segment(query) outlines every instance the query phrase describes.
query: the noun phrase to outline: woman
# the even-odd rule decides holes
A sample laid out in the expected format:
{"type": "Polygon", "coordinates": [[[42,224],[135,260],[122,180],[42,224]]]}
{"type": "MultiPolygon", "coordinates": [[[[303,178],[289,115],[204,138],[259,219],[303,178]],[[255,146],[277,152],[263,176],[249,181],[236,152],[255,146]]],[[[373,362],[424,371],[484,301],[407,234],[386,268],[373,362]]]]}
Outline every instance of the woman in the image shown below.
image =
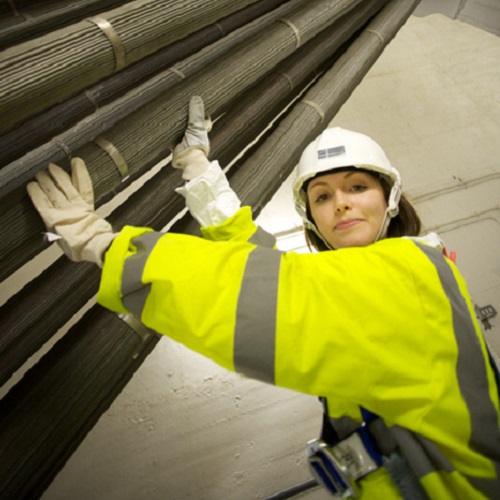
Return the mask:
{"type": "Polygon", "coordinates": [[[72,160],[73,179],[53,164],[27,190],[49,229],[62,236],[65,252],[74,260],[89,260],[103,266],[98,302],[118,313],[132,313],[149,327],[172,337],[229,369],[274,384],[323,398],[326,415],[322,438],[307,445],[311,469],[318,479],[339,496],[357,495],[363,498],[496,498],[500,489],[500,442],[498,386],[466,287],[456,267],[428,242],[401,236],[417,236],[419,219],[401,195],[399,175],[376,144],[364,136],[337,129],[327,130],[305,150],[298,169],[293,192],[312,244],[324,252],[302,255],[277,251],[252,221],[249,207],[241,207],[215,163],[207,161],[208,145],[200,101],[194,100],[185,137],[174,153],[174,164],[183,169],[188,205],[203,225],[204,239],[183,235],[157,233],[147,228],[125,227],[115,236],[108,223],[93,213],[90,179],[82,160],[72,160]]]}

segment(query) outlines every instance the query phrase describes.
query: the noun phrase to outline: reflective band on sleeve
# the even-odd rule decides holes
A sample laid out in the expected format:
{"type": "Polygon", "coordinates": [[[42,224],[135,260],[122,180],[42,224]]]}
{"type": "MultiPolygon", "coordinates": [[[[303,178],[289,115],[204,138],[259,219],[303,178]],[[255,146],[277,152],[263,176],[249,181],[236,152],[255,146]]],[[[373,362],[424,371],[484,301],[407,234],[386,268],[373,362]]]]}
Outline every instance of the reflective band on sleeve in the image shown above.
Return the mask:
{"type": "Polygon", "coordinates": [[[278,281],[282,252],[258,246],[248,257],[239,297],[238,302],[234,344],[234,360],[235,370],[249,377],[257,379],[274,384],[275,376],[275,347],[278,281]]]}
{"type": "Polygon", "coordinates": [[[269,248],[273,248],[276,244],[276,238],[271,234],[266,231],[259,226],[256,231],[249,240],[249,242],[259,246],[263,246],[269,248]]]}
{"type": "Polygon", "coordinates": [[[131,312],[140,321],[145,303],[150,291],[151,285],[142,283],[142,277],[145,265],[150,254],[157,242],[164,234],[155,232],[148,232],[131,240],[136,247],[136,253],[126,259],[124,266],[121,289],[123,297],[122,301],[127,310],[131,312]]]}
{"type": "Polygon", "coordinates": [[[498,424],[498,415],[489,394],[489,386],[486,368],[488,360],[484,358],[474,325],[465,300],[461,293],[452,271],[441,252],[435,248],[415,242],[436,267],[442,287],[449,301],[452,308],[453,325],[458,348],[457,373],[457,378],[463,398],[469,411],[471,427],[471,435],[469,445],[471,449],[487,457],[495,463],[497,479],[484,479],[468,476],[469,481],[478,489],[492,498],[500,492],[500,430],[498,424]]]}

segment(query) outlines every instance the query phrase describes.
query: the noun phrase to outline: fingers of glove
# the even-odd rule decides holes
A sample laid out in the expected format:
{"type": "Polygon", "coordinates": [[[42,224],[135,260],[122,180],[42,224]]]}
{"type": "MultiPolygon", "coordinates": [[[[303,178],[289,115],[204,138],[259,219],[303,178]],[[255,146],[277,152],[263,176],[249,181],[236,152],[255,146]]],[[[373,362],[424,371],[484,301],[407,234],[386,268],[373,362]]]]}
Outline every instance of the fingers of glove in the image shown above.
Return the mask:
{"type": "Polygon", "coordinates": [[[208,155],[210,146],[206,126],[207,124],[204,113],[204,103],[200,96],[193,96],[190,100],[189,104],[188,119],[188,124],[181,142],[176,145],[173,151],[174,166],[178,168],[183,168],[176,165],[176,156],[189,148],[201,148],[208,155]]]}
{"type": "Polygon", "coordinates": [[[39,186],[46,196],[54,208],[62,208],[68,206],[68,200],[65,194],[58,186],[48,171],[41,171],[36,174],[35,178],[39,186]]]}
{"type": "Polygon", "coordinates": [[[52,209],[53,205],[47,196],[41,188],[38,182],[31,182],[27,184],[27,191],[30,198],[37,211],[41,214],[43,219],[43,214],[47,212],[47,210],[52,209]]]}
{"type": "Polygon", "coordinates": [[[72,172],[72,182],[76,189],[80,194],[84,201],[93,207],[94,205],[94,196],[92,182],[91,178],[85,163],[81,158],[74,158],[71,160],[72,172]]]}
{"type": "Polygon", "coordinates": [[[189,106],[189,111],[188,124],[183,141],[186,147],[199,146],[205,149],[208,155],[209,145],[208,132],[212,127],[211,119],[205,117],[204,106],[202,98],[198,96],[193,96],[190,101],[189,106]]]}
{"type": "Polygon", "coordinates": [[[82,201],[82,197],[78,191],[73,184],[72,180],[68,173],[58,166],[50,163],[48,169],[56,185],[66,198],[65,202],[62,206],[67,206],[73,203],[82,201]]]}
{"type": "Polygon", "coordinates": [[[198,96],[192,96],[189,103],[188,122],[188,128],[192,128],[206,130],[205,125],[205,121],[204,104],[202,98],[198,96]]]}

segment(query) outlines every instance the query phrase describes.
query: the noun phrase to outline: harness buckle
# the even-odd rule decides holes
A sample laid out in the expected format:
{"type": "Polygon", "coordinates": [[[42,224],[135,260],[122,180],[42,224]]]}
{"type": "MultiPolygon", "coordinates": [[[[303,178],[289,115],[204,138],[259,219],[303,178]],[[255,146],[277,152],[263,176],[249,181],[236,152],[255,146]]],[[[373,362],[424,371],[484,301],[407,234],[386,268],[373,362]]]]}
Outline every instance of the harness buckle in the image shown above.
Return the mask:
{"type": "Polygon", "coordinates": [[[336,498],[359,497],[359,487],[356,481],[381,467],[381,457],[375,456],[371,443],[366,441],[367,430],[363,427],[332,447],[320,438],[309,442],[306,447],[309,468],[316,481],[326,488],[336,498]]]}

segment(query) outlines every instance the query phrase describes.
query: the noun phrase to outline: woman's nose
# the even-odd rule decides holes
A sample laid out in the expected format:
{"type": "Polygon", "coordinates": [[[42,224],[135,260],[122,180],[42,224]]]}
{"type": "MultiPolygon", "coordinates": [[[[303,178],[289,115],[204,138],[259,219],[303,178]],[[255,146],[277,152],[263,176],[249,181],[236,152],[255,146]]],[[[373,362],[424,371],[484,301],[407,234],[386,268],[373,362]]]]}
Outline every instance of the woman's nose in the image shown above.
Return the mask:
{"type": "Polygon", "coordinates": [[[343,196],[338,196],[336,200],[335,201],[335,210],[337,213],[341,213],[352,208],[351,204],[347,198],[343,196]]]}

